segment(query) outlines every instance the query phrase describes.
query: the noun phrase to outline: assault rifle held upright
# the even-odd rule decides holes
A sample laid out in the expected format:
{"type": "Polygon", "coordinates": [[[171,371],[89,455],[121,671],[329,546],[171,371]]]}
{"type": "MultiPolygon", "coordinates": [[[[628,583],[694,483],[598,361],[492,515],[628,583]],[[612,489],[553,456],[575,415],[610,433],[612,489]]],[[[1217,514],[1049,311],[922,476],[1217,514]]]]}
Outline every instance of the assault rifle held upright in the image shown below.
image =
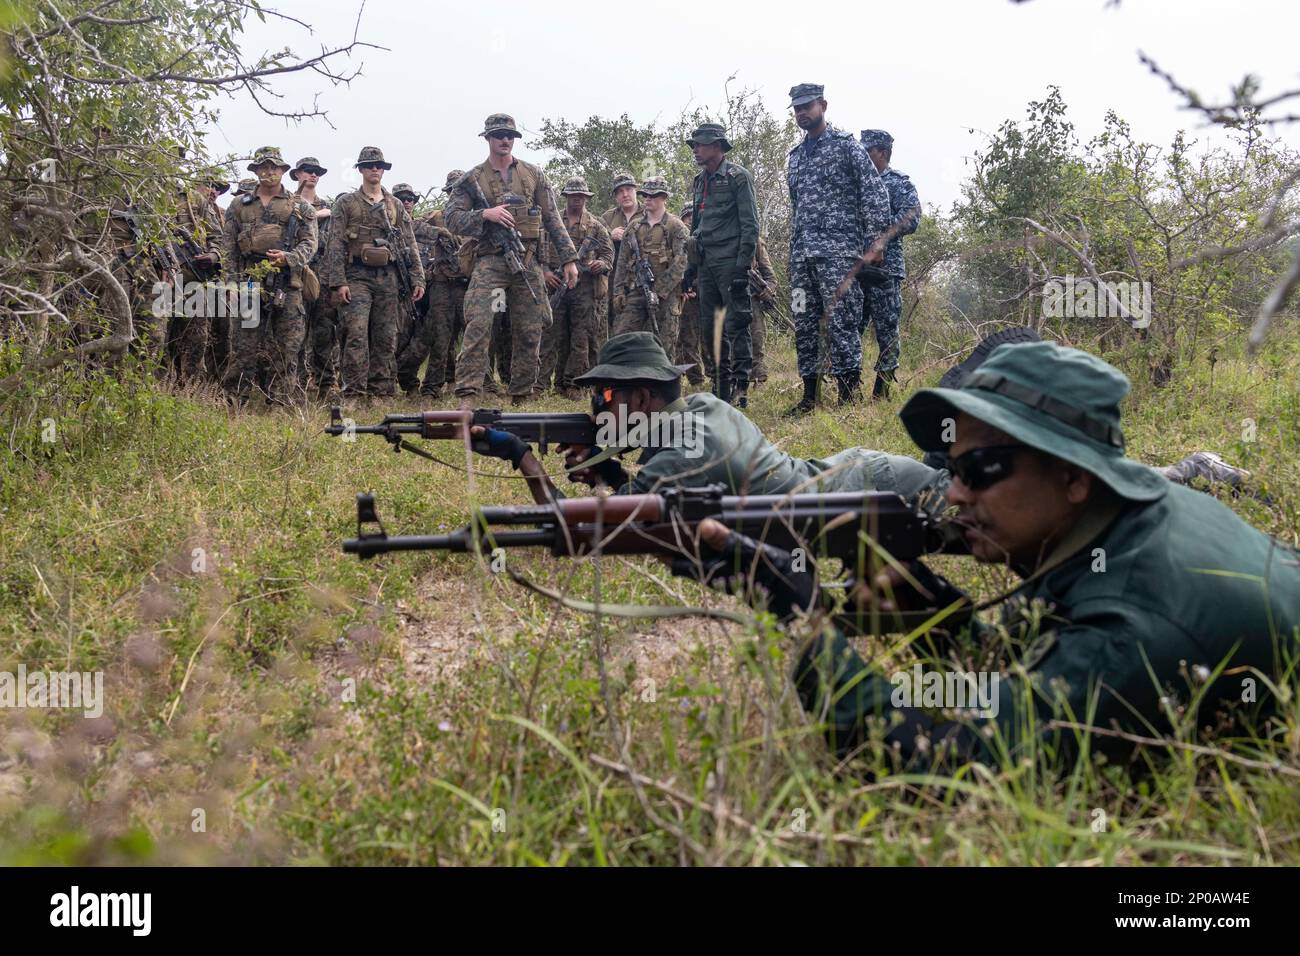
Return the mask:
{"type": "Polygon", "coordinates": [[[370,215],[375,215],[374,209],[380,210],[379,214],[385,226],[385,236],[384,243],[388,246],[392,264],[395,268],[398,282],[399,300],[408,316],[408,320],[413,324],[418,322],[418,313],[414,298],[414,285],[411,274],[407,246],[402,241],[399,231],[393,224],[387,214],[385,203],[379,203],[370,210],[370,215]]]}
{"type": "Polygon", "coordinates": [[[416,413],[386,415],[378,425],[359,425],[344,419],[340,407],[331,407],[331,424],[324,429],[328,435],[378,434],[394,446],[393,451],[409,450],[424,457],[430,457],[406,439],[410,436],[434,440],[464,440],[470,427],[479,426],[508,432],[529,443],[536,443],[543,455],[548,445],[573,445],[595,446],[598,426],[586,413],[515,413],[489,409],[445,411],[427,411],[416,413]]]}
{"type": "Polygon", "coordinates": [[[652,267],[641,251],[633,228],[629,225],[624,234],[624,241],[632,257],[630,265],[633,271],[635,285],[642,291],[647,317],[655,336],[659,337],[658,316],[659,299],[654,287],[655,277],[652,267]]]}
{"type": "MultiPolygon", "coordinates": [[[[517,229],[483,219],[483,237],[490,243],[498,247],[512,275],[523,274],[526,286],[535,303],[540,304],[541,300],[533,286],[524,265],[527,252],[517,229]]],[[[475,209],[488,209],[490,205],[472,170],[453,187],[453,191],[463,185],[469,190],[475,209]]]]}
{"type": "MultiPolygon", "coordinates": [[[[586,273],[590,274],[591,270],[588,260],[592,255],[592,251],[596,243],[596,236],[589,235],[584,238],[577,252],[577,267],[580,273],[586,273]]],[[[556,312],[563,303],[570,290],[566,283],[562,281],[560,286],[552,293],[549,302],[552,313],[556,312]]]]}

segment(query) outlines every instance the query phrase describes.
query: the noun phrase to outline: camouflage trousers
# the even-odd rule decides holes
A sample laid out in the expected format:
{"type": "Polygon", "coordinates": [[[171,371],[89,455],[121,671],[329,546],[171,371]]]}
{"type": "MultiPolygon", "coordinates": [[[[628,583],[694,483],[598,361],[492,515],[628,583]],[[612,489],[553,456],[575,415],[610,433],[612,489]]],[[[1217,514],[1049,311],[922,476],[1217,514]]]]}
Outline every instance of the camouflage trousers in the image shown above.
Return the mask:
{"type": "Polygon", "coordinates": [[[556,389],[572,388],[574,378],[585,373],[595,365],[589,363],[592,350],[597,338],[600,318],[592,281],[584,275],[576,287],[566,294],[558,310],[553,315],[553,323],[542,336],[539,389],[545,389],[553,378],[556,389]]]}
{"type": "Polygon", "coordinates": [[[212,319],[205,315],[173,317],[170,321],[167,338],[168,356],[178,383],[185,386],[205,379],[205,357],[211,332],[212,319]]]}
{"type": "Polygon", "coordinates": [[[756,382],[766,382],[768,375],[764,353],[767,334],[767,315],[770,307],[762,303],[755,296],[752,300],[753,321],[751,326],[752,366],[751,381],[756,382]]]}
{"type": "Polygon", "coordinates": [[[874,325],[879,354],[875,367],[876,371],[885,372],[897,369],[900,360],[899,331],[902,307],[902,301],[899,280],[893,279],[887,283],[869,287],[864,296],[864,307],[860,334],[865,335],[868,325],[874,325]]]}
{"type": "Polygon", "coordinates": [[[688,364],[693,366],[685,373],[689,383],[697,386],[703,384],[704,380],[705,363],[700,345],[700,332],[698,302],[698,298],[691,298],[684,301],[679,320],[679,327],[674,360],[678,364],[688,364]]]}
{"type": "Polygon", "coordinates": [[[857,261],[852,257],[798,259],[791,264],[792,311],[796,318],[796,347],[800,378],[809,378],[829,371],[836,376],[860,372],[862,359],[861,317],[863,306],[863,293],[857,282],[850,282],[844,296],[835,301],[836,288],[857,261]]]}
{"type": "Polygon", "coordinates": [[[551,319],[541,268],[531,261],[524,272],[513,276],[501,255],[489,254],[477,260],[464,300],[465,328],[461,351],[456,360],[456,395],[464,397],[475,397],[482,391],[490,363],[494,325],[504,310],[509,312],[509,335],[502,326],[497,326],[501,349],[509,348],[509,394],[515,398],[530,395],[538,376],[539,353],[542,336],[551,319]],[[531,282],[539,300],[534,302],[526,282],[531,282]]]}
{"type": "Polygon", "coordinates": [[[675,350],[678,336],[678,326],[681,309],[681,294],[677,291],[660,296],[654,323],[649,316],[645,296],[638,288],[628,294],[616,316],[611,331],[613,335],[641,331],[653,331],[661,346],[671,355],[675,350]]]}
{"type": "Polygon", "coordinates": [[[398,380],[404,391],[419,387],[422,394],[437,395],[446,382],[454,380],[454,359],[456,339],[463,329],[464,321],[463,309],[466,287],[462,282],[434,277],[430,282],[425,295],[426,302],[423,320],[398,358],[398,380]],[[428,364],[422,385],[419,378],[419,370],[427,358],[428,364]]]}
{"type": "Polygon", "coordinates": [[[305,359],[308,365],[311,379],[318,389],[330,389],[337,384],[340,336],[340,306],[332,302],[330,292],[323,288],[320,295],[308,309],[308,328],[305,359]]]}
{"type": "Polygon", "coordinates": [[[263,385],[271,401],[286,403],[293,399],[298,386],[297,364],[306,328],[306,320],[300,290],[287,290],[285,304],[276,310],[263,304],[254,326],[244,327],[253,320],[230,319],[230,338],[228,360],[223,384],[227,393],[241,400],[247,399],[255,386],[263,385]]]}
{"type": "Polygon", "coordinates": [[[589,341],[588,369],[593,368],[597,365],[599,352],[609,337],[610,329],[609,317],[610,313],[610,299],[607,295],[597,300],[593,334],[589,341]]]}
{"type": "Polygon", "coordinates": [[[345,268],[345,277],[350,293],[350,302],[340,305],[342,338],[341,351],[341,384],[344,394],[356,395],[369,393],[378,396],[392,396],[396,390],[396,358],[401,306],[395,269],[391,266],[370,267],[349,263],[345,268]]]}

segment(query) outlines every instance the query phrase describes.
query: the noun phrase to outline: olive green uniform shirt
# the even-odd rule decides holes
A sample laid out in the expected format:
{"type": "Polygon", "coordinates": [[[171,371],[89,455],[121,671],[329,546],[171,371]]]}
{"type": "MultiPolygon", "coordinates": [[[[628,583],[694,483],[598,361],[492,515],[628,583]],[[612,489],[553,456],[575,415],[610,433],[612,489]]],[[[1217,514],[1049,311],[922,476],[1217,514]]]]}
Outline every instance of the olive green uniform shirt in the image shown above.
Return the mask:
{"type": "MultiPolygon", "coordinates": [[[[1012,675],[1001,674],[996,715],[982,722],[944,723],[919,710],[895,708],[890,701],[895,685],[884,675],[872,671],[840,633],[814,642],[796,670],[796,683],[806,709],[826,717],[831,745],[844,756],[863,739],[868,718],[901,714],[904,722],[890,733],[906,760],[925,765],[929,753],[916,743],[918,735],[949,736],[965,756],[989,759],[996,745],[980,728],[991,720],[1011,747],[1030,735],[1056,736],[1056,746],[1068,755],[1078,746],[1072,730],[1049,735],[1044,725],[1054,717],[1083,723],[1092,712],[1092,725],[1148,736],[1170,732],[1162,697],[1185,704],[1194,691],[1206,691],[1197,727],[1209,723],[1215,706],[1242,701],[1250,678],[1257,701],[1268,695],[1267,684],[1245,668],[1256,668],[1271,680],[1288,652],[1294,656],[1300,635],[1300,554],[1248,524],[1212,496],[1172,483],[1162,498],[1150,503],[1126,503],[1107,527],[1060,564],[1026,586],[1026,597],[1004,607],[1004,620],[1024,651],[1012,675]],[[1024,600],[1043,601],[1051,610],[1034,635],[1025,631],[1024,600]],[[1208,688],[1197,686],[1195,674],[1212,672],[1226,662],[1226,672],[1208,688]],[[820,681],[814,660],[824,652],[830,654],[830,680],[820,681]],[[834,687],[829,707],[822,691],[834,687]]],[[[1098,736],[1091,743],[1092,750],[1123,751],[1127,746],[1121,739],[1098,736]]]]}

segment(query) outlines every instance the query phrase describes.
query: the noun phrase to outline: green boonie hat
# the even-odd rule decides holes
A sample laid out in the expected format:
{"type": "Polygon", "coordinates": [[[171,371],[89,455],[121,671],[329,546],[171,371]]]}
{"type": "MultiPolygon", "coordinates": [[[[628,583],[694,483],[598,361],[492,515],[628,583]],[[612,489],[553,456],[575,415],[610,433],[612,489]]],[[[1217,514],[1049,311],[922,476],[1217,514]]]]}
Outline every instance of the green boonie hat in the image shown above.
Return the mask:
{"type": "Polygon", "coordinates": [[[498,113],[489,115],[485,121],[484,129],[480,136],[487,137],[494,132],[503,131],[512,133],[514,137],[522,136],[517,127],[514,118],[508,114],[498,113]]]}
{"type": "Polygon", "coordinates": [[[659,195],[670,196],[670,191],[667,182],[663,177],[650,177],[637,189],[638,195],[644,195],[648,196],[659,195]]]}
{"type": "Polygon", "coordinates": [[[561,195],[576,194],[581,194],[589,197],[594,194],[589,188],[585,178],[579,177],[574,177],[566,181],[561,191],[561,195]]]}
{"type": "Polygon", "coordinates": [[[291,179],[297,181],[299,172],[307,172],[322,176],[326,174],[328,170],[320,164],[319,160],[316,157],[309,156],[299,159],[289,174],[291,179]]]}
{"type": "Polygon", "coordinates": [[[404,194],[408,194],[418,199],[418,194],[409,183],[397,183],[391,191],[394,196],[400,197],[404,194]]]}
{"type": "Polygon", "coordinates": [[[283,159],[280,149],[276,147],[265,146],[256,150],[250,164],[246,167],[248,171],[255,172],[258,167],[267,162],[272,162],[278,165],[282,171],[290,170],[290,165],[283,159]]]}
{"type": "Polygon", "coordinates": [[[1125,457],[1119,406],[1131,387],[1123,373],[1093,355],[1046,341],[1002,345],[957,389],[939,388],[921,389],[898,412],[912,439],[925,451],[946,451],[945,421],[963,412],[1002,431],[1023,444],[1074,464],[1094,475],[1120,497],[1131,501],[1152,501],[1164,496],[1169,486],[1168,480],[1151,468],[1125,457]]]}
{"type": "Polygon", "coordinates": [[[802,105],[822,98],[824,94],[824,86],[819,84],[801,83],[792,87],[789,92],[791,100],[790,107],[802,105]]]}
{"type": "Polygon", "coordinates": [[[724,153],[731,150],[731,144],[726,140],[725,129],[721,124],[713,123],[700,124],[686,141],[687,145],[693,146],[697,144],[705,145],[715,142],[721,141],[724,153]]]}
{"type": "Polygon", "coordinates": [[[250,194],[256,190],[258,185],[258,180],[254,178],[247,178],[238,181],[236,188],[233,192],[231,196],[250,194]]]}
{"type": "Polygon", "coordinates": [[[683,206],[679,214],[679,218],[686,218],[691,216],[693,211],[693,203],[689,203],[683,206]]]}
{"type": "Polygon", "coordinates": [[[445,192],[450,192],[456,183],[460,181],[465,175],[465,171],[457,169],[448,173],[443,190],[445,192]]]}
{"type": "Polygon", "coordinates": [[[623,333],[612,337],[600,348],[597,365],[586,373],[574,379],[575,384],[586,384],[640,380],[673,381],[692,368],[693,364],[677,365],[672,363],[654,335],[647,331],[623,333]]]}
{"type": "Polygon", "coordinates": [[[887,131],[872,129],[865,129],[861,131],[861,143],[863,147],[868,149],[875,148],[885,148],[892,149],[893,137],[887,131]]]}
{"type": "Polygon", "coordinates": [[[377,164],[386,170],[391,169],[393,165],[385,161],[383,151],[379,147],[371,146],[366,146],[361,149],[358,159],[354,166],[359,167],[364,164],[377,164]]]}
{"type": "Polygon", "coordinates": [[[610,190],[612,194],[622,187],[629,185],[636,187],[637,182],[634,176],[629,172],[620,172],[615,175],[610,190]]]}

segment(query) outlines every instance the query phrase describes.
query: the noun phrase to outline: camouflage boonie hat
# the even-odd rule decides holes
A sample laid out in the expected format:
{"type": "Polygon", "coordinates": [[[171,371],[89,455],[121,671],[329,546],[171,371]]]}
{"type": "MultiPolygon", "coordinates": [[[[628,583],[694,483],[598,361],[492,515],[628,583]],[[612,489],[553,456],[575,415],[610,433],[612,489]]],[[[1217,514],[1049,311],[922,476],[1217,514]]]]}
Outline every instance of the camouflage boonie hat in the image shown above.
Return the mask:
{"type": "Polygon", "coordinates": [[[495,132],[511,132],[515,138],[522,136],[517,127],[514,118],[508,114],[498,113],[489,115],[485,121],[484,130],[480,135],[486,138],[495,132]]]}
{"type": "Polygon", "coordinates": [[[280,149],[276,147],[265,146],[256,150],[252,160],[246,168],[251,172],[255,172],[258,167],[268,162],[273,162],[281,168],[282,172],[291,169],[290,165],[283,159],[280,149]]]}
{"type": "Polygon", "coordinates": [[[652,196],[655,195],[663,195],[666,197],[670,195],[670,191],[666,180],[661,177],[650,177],[637,190],[638,195],[652,196]]]}
{"type": "Polygon", "coordinates": [[[864,148],[892,148],[893,138],[889,133],[883,130],[867,129],[861,131],[861,143],[864,148]]]}
{"type": "Polygon", "coordinates": [[[561,195],[578,194],[589,197],[594,194],[589,188],[585,178],[579,177],[574,177],[566,181],[561,191],[561,195]]]}
{"type": "Polygon", "coordinates": [[[610,189],[611,195],[623,186],[631,185],[635,188],[638,184],[635,178],[630,172],[622,171],[616,174],[610,189]]]}
{"type": "Polygon", "coordinates": [[[812,102],[823,97],[824,93],[824,86],[819,84],[801,83],[792,87],[789,92],[791,100],[790,108],[812,102]]]}
{"type": "Polygon", "coordinates": [[[307,172],[322,176],[327,173],[327,169],[322,166],[316,157],[308,156],[300,159],[291,170],[289,174],[291,179],[298,181],[298,172],[307,172]]]}
{"type": "Polygon", "coordinates": [[[246,178],[238,181],[235,189],[232,193],[233,196],[250,194],[256,190],[258,185],[258,180],[254,178],[246,178]]]}
{"type": "Polygon", "coordinates": [[[993,426],[1020,443],[1073,464],[1091,473],[1120,497],[1132,501],[1153,501],[1165,495],[1169,481],[1155,470],[1125,456],[1119,405],[1130,390],[1130,382],[1120,371],[1094,355],[1050,342],[1041,341],[999,345],[982,365],[965,379],[960,388],[931,388],[917,391],[898,412],[914,442],[925,451],[947,451],[947,426],[960,412],[993,426]]]}
{"type": "Polygon", "coordinates": [[[673,381],[692,368],[693,364],[679,365],[672,363],[652,332],[642,331],[624,333],[611,337],[600,349],[597,365],[586,373],[574,379],[575,384],[587,384],[638,380],[673,381]]]}
{"type": "Polygon", "coordinates": [[[395,185],[391,191],[393,195],[400,198],[405,194],[409,194],[414,199],[418,199],[418,194],[410,184],[402,182],[395,185]]]}
{"type": "Polygon", "coordinates": [[[682,207],[678,217],[684,219],[691,217],[693,212],[693,203],[688,203],[682,207]]]}
{"type": "Polygon", "coordinates": [[[700,124],[686,141],[687,145],[693,146],[697,144],[705,145],[721,141],[724,153],[732,148],[725,135],[725,129],[721,124],[713,123],[700,124]]]}
{"type": "Polygon", "coordinates": [[[457,182],[459,182],[465,175],[465,171],[457,169],[448,173],[443,190],[445,192],[450,192],[457,182]]]}
{"type": "Polygon", "coordinates": [[[379,147],[367,146],[361,149],[357,162],[353,165],[358,168],[364,164],[377,164],[386,170],[391,169],[393,165],[385,161],[383,152],[379,147]]]}

